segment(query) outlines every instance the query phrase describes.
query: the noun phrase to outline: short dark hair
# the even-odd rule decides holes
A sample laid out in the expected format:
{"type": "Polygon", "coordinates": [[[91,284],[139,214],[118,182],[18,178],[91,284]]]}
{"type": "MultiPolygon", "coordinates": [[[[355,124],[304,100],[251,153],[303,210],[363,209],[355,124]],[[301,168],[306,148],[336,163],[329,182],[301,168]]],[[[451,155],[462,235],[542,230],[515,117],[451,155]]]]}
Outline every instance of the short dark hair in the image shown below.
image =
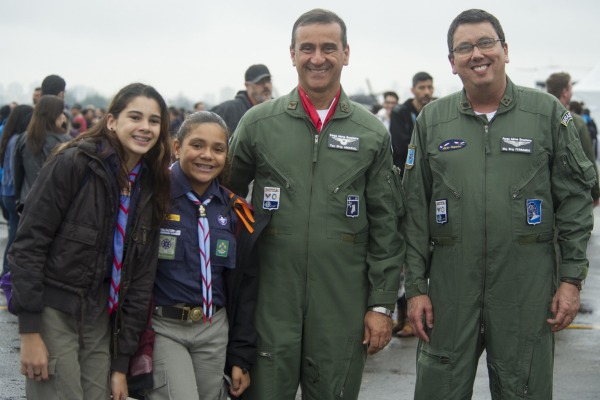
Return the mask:
{"type": "Polygon", "coordinates": [[[453,42],[453,37],[457,28],[461,25],[466,24],[474,24],[484,22],[489,22],[494,29],[503,44],[505,41],[505,36],[501,25],[498,19],[493,15],[481,9],[470,9],[462,12],[453,20],[449,28],[447,36],[447,43],[450,56],[452,56],[453,42]]]}
{"type": "Polygon", "coordinates": [[[415,74],[412,79],[412,85],[413,89],[419,82],[427,80],[433,80],[432,76],[426,72],[422,72],[422,71],[415,74]]]}
{"type": "Polygon", "coordinates": [[[294,49],[296,41],[295,35],[298,27],[315,24],[324,24],[337,23],[341,28],[341,40],[343,49],[347,49],[347,29],[343,20],[336,14],[328,10],[316,8],[301,15],[296,21],[293,26],[291,42],[290,48],[294,49]]]}
{"type": "Polygon", "coordinates": [[[66,87],[66,83],[64,79],[57,75],[48,75],[43,81],[41,87],[42,95],[58,95],[60,92],[64,92],[66,87]]]}
{"type": "Polygon", "coordinates": [[[391,96],[395,98],[397,100],[399,100],[399,97],[397,93],[393,91],[387,91],[383,93],[383,97],[384,99],[389,96],[391,96]]]}
{"type": "Polygon", "coordinates": [[[571,81],[571,75],[565,72],[557,72],[559,73],[554,73],[549,76],[546,81],[546,91],[551,94],[558,98],[560,98],[562,91],[567,88],[570,81],[571,81]]]}

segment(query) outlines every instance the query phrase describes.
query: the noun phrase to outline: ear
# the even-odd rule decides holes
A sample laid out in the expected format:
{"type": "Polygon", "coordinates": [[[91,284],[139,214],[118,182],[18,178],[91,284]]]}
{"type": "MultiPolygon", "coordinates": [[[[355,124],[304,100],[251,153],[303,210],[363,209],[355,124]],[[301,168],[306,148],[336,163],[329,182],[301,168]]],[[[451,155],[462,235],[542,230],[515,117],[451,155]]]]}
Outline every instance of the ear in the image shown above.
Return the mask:
{"type": "Polygon", "coordinates": [[[455,66],[454,57],[452,54],[449,54],[448,57],[448,59],[451,65],[452,72],[455,76],[457,73],[457,71],[455,66]]]}
{"type": "Polygon", "coordinates": [[[176,158],[177,160],[178,158],[179,160],[181,147],[179,142],[178,139],[174,139],[172,143],[172,151],[176,158]]]}
{"type": "Polygon", "coordinates": [[[109,113],[110,114],[107,114],[106,124],[108,129],[112,131],[115,129],[116,121],[116,120],[113,115],[109,113]]]}
{"type": "Polygon", "coordinates": [[[509,63],[508,48],[508,47],[507,43],[503,43],[503,47],[505,58],[505,63],[509,63]]]}
{"type": "Polygon", "coordinates": [[[349,64],[349,59],[350,49],[349,45],[347,45],[343,52],[344,52],[344,60],[343,65],[346,66],[349,64]]]}
{"type": "Polygon", "coordinates": [[[295,68],[296,64],[295,58],[296,54],[294,49],[291,45],[290,47],[290,55],[292,62],[292,64],[295,68]]]}

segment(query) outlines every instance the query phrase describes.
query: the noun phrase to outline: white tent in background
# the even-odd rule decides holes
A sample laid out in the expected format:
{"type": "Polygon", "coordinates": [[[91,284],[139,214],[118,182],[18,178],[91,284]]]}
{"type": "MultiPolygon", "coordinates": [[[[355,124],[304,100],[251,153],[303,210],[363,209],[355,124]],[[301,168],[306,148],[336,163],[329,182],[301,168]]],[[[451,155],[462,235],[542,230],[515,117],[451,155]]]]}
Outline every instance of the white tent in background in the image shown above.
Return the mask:
{"type": "Polygon", "coordinates": [[[592,116],[596,120],[600,120],[600,63],[598,63],[587,75],[576,83],[573,88],[574,99],[583,101],[586,108],[589,108],[592,116]]]}

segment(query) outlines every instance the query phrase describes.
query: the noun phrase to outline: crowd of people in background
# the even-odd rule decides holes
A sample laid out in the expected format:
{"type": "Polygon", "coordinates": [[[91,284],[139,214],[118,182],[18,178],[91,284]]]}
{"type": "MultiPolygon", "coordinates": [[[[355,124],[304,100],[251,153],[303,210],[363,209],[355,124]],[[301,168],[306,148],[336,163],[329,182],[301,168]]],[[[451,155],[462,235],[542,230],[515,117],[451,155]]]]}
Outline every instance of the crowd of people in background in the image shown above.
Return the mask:
{"type": "Polygon", "coordinates": [[[299,81],[289,94],[273,99],[272,75],[265,64],[250,65],[244,72],[244,87],[234,98],[213,106],[198,100],[191,109],[169,106],[153,87],[137,83],[123,87],[106,108],[65,102],[66,80],[50,74],[34,89],[31,105],[9,104],[0,107],[0,152],[2,209],[9,231],[1,275],[12,273],[21,339],[21,371],[27,378],[27,396],[52,399],[56,389],[44,383],[59,370],[67,375],[56,379],[73,397],[126,399],[135,386],[127,375],[138,354],[138,337],[146,335],[153,319],[154,365],[142,371],[154,379],[141,393],[149,399],[186,398],[217,399],[244,394],[246,399],[293,399],[300,383],[305,399],[357,398],[366,357],[383,349],[393,337],[418,337],[416,399],[468,398],[481,351],[488,350],[492,392],[497,396],[502,387],[524,397],[532,390],[540,399],[551,396],[553,341],[551,334],[566,327],[577,314],[581,282],[588,270],[584,252],[592,225],[585,212],[600,204],[597,167],[597,127],[584,103],[572,101],[573,81],[568,73],[551,74],[546,82],[547,95],[538,90],[518,87],[504,74],[509,52],[499,20],[482,10],[466,10],[453,21],[448,34],[449,60],[465,89],[440,99],[434,97],[434,78],[424,70],[414,74],[408,100],[389,90],[358,105],[341,87],[341,73],[350,56],[344,21],[331,11],[316,9],[303,14],[293,26],[290,54],[299,81]],[[536,380],[522,386],[511,373],[521,361],[519,352],[535,334],[543,339],[527,362],[536,380]],[[534,315],[513,332],[511,321],[521,316],[504,294],[513,289],[534,315]],[[555,253],[532,245],[542,242],[564,247],[558,290],[551,293],[555,253]],[[475,219],[461,213],[461,207],[485,222],[486,242],[479,230],[460,229],[475,219]],[[467,269],[490,246],[488,271],[467,269]],[[477,184],[488,179],[513,191],[509,197],[477,184]],[[536,176],[514,190],[511,178],[525,171],[536,176]],[[523,272],[530,257],[543,267],[538,275],[523,272]],[[515,124],[531,129],[530,137],[512,137],[515,124]],[[444,387],[450,368],[459,368],[453,387],[444,387]],[[524,244],[524,257],[495,256],[516,253],[514,243],[524,244]],[[514,211],[515,233],[510,227],[506,210],[514,211]],[[555,244],[553,221],[564,236],[555,244]],[[460,339],[446,334],[466,328],[460,339]],[[447,250],[452,247],[465,258],[459,260],[447,250]],[[490,69],[488,83],[478,81],[490,69]],[[564,163],[550,166],[549,156],[564,163]],[[201,327],[190,336],[190,323],[201,327]],[[481,289],[482,273],[490,286],[481,289]],[[514,172],[499,176],[502,167],[514,172]],[[487,161],[498,168],[482,168],[487,161]],[[58,354],[63,364],[51,361],[58,354]],[[223,382],[223,369],[231,379],[223,382]]]}

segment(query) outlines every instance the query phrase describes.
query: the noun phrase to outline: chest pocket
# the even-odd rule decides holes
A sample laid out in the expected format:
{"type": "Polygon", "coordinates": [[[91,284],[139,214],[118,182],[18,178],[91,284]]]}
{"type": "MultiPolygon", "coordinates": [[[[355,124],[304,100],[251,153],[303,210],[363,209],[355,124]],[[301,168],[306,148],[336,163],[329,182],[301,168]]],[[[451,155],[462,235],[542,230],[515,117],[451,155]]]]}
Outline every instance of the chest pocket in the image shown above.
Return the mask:
{"type": "Polygon", "coordinates": [[[213,268],[216,267],[234,269],[236,266],[236,245],[235,236],[230,232],[226,230],[216,229],[211,229],[210,233],[211,261],[213,268]]]}

